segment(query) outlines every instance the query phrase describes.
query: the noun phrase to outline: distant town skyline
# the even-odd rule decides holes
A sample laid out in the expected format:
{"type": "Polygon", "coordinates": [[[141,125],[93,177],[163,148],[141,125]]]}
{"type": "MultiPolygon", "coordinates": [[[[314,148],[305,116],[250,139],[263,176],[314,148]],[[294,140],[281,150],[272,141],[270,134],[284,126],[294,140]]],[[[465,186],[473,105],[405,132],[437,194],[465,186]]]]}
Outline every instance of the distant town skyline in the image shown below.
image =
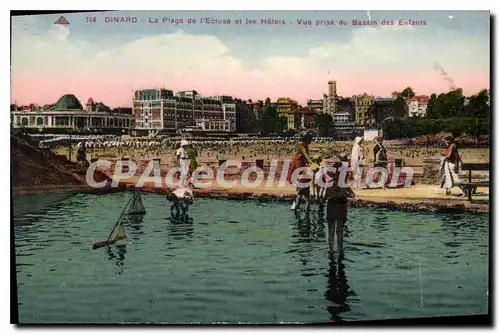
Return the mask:
{"type": "Polygon", "coordinates": [[[229,95],[243,99],[262,100],[267,98],[291,97],[304,106],[308,99],[321,99],[326,92],[328,80],[337,80],[337,95],[348,96],[365,93],[376,96],[390,96],[392,92],[411,86],[418,95],[448,92],[452,85],[463,89],[465,95],[472,95],[481,89],[490,87],[490,19],[488,11],[372,11],[368,13],[361,11],[282,11],[146,12],[117,11],[113,12],[64,14],[70,25],[54,25],[60,14],[12,17],[11,102],[21,104],[53,104],[63,94],[74,94],[84,102],[90,97],[113,107],[131,107],[134,90],[150,88],[166,88],[174,91],[195,90],[206,96],[229,95]],[[286,23],[266,25],[201,24],[202,19],[206,17],[229,20],[274,18],[286,23]],[[106,23],[106,17],[134,17],[138,23],[106,23]],[[348,26],[315,26],[321,20],[347,20],[348,26]],[[369,18],[378,22],[377,26],[352,26],[352,19],[365,20],[369,18]],[[427,22],[425,25],[399,26],[399,19],[427,22]],[[311,20],[312,26],[298,25],[297,19],[311,20]],[[168,23],[183,17],[183,24],[161,23],[165,17],[168,23]],[[394,20],[395,26],[381,26],[383,20],[394,20]],[[196,18],[197,24],[187,24],[187,18],[196,18]],[[150,23],[157,18],[159,23],[150,23]]]}

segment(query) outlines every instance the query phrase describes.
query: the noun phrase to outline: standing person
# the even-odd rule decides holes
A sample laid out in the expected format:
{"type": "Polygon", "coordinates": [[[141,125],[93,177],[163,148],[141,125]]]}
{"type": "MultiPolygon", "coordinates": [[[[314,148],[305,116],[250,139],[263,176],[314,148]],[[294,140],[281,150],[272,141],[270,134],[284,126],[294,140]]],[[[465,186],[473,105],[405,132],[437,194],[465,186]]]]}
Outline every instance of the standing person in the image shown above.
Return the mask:
{"type": "Polygon", "coordinates": [[[328,227],[328,236],[330,249],[330,253],[334,251],[335,235],[337,236],[337,246],[338,254],[341,255],[343,251],[343,246],[344,226],[347,220],[347,210],[348,198],[354,198],[355,194],[350,187],[339,187],[339,179],[343,165],[341,160],[334,162],[333,166],[336,170],[327,172],[327,174],[331,179],[332,185],[326,188],[324,196],[327,202],[327,213],[326,215],[328,227]]]}
{"type": "Polygon", "coordinates": [[[440,168],[440,172],[443,173],[441,181],[441,188],[446,189],[446,195],[451,195],[451,188],[455,186],[462,181],[460,179],[458,176],[459,168],[459,163],[462,162],[457,149],[456,144],[452,136],[447,136],[445,139],[445,145],[446,145],[441,161],[440,168]]]}
{"type": "Polygon", "coordinates": [[[316,170],[313,170],[312,188],[313,190],[313,198],[320,200],[321,198],[321,192],[322,188],[318,186],[319,181],[318,183],[320,177],[321,177],[323,167],[321,165],[322,161],[323,161],[320,155],[318,154],[314,156],[313,161],[313,162],[319,166],[316,170]]]}
{"type": "Polygon", "coordinates": [[[188,178],[188,183],[192,183],[192,176],[195,170],[197,169],[198,165],[196,159],[198,155],[197,151],[193,146],[191,142],[187,147],[186,151],[189,159],[188,178]]]}
{"type": "Polygon", "coordinates": [[[355,184],[355,188],[360,186],[360,180],[363,172],[364,154],[364,150],[362,146],[363,142],[363,138],[359,136],[355,138],[355,142],[352,148],[351,159],[351,169],[355,184]]]}
{"type": "Polygon", "coordinates": [[[77,145],[77,163],[80,165],[85,166],[86,164],[86,150],[85,146],[82,141],[79,141],[77,145]]]}
{"type": "Polygon", "coordinates": [[[189,145],[188,141],[183,139],[182,141],[181,139],[180,147],[176,152],[177,165],[180,167],[180,171],[181,187],[186,187],[187,175],[189,171],[189,159],[190,161],[188,154],[186,150],[188,145],[189,145]]]}
{"type": "MultiPolygon", "coordinates": [[[[294,171],[299,168],[306,167],[310,165],[314,170],[318,168],[317,164],[313,162],[309,155],[309,146],[312,141],[312,135],[309,133],[305,133],[302,137],[301,143],[298,148],[298,150],[293,160],[287,175],[287,180],[292,183],[293,182],[292,177],[294,171]]],[[[299,187],[298,183],[303,183],[310,182],[310,176],[304,175],[302,172],[297,178],[297,188],[296,190],[297,194],[295,199],[291,207],[291,211],[297,209],[299,204],[302,197],[306,197],[307,204],[306,208],[309,209],[310,191],[310,187],[299,187]]]]}
{"type": "MultiPolygon", "coordinates": [[[[384,146],[383,145],[383,137],[379,136],[375,138],[375,145],[373,149],[374,159],[374,167],[379,167],[384,168],[387,170],[388,163],[387,152],[384,146]]],[[[377,183],[380,179],[382,177],[381,173],[377,173],[376,177],[373,180],[374,183],[377,183]]]]}

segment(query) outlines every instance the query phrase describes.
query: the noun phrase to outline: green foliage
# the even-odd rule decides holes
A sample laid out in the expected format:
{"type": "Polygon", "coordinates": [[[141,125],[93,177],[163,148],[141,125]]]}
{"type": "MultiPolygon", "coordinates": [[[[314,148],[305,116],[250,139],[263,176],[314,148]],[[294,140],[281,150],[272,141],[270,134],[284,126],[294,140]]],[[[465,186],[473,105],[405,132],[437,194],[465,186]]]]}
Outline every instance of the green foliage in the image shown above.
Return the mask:
{"type": "Polygon", "coordinates": [[[485,89],[476,94],[466,98],[461,89],[457,89],[444,94],[444,93],[437,96],[434,94],[431,95],[427,108],[427,118],[435,119],[457,117],[465,117],[490,118],[490,99],[488,90],[485,89]]]}
{"type": "Polygon", "coordinates": [[[399,95],[405,98],[410,98],[415,96],[415,93],[411,87],[406,87],[399,95]]]}
{"type": "Polygon", "coordinates": [[[437,107],[437,98],[436,94],[432,94],[430,97],[429,101],[427,106],[426,115],[428,118],[439,118],[438,114],[439,115],[437,107]]]}
{"type": "Polygon", "coordinates": [[[330,129],[333,124],[333,120],[331,116],[331,115],[324,113],[320,113],[316,115],[316,124],[318,128],[318,135],[324,137],[329,135],[330,129]]]}
{"type": "Polygon", "coordinates": [[[484,89],[477,94],[470,97],[468,103],[465,108],[464,114],[470,117],[490,118],[490,98],[488,90],[484,89]]]}
{"type": "Polygon", "coordinates": [[[393,113],[394,114],[390,116],[394,116],[396,118],[401,119],[399,118],[404,118],[408,115],[407,106],[406,102],[404,97],[400,96],[398,96],[394,102],[393,113]]]}
{"type": "Polygon", "coordinates": [[[263,134],[278,133],[282,133],[286,125],[286,117],[283,124],[283,117],[279,117],[277,109],[271,102],[269,96],[265,101],[263,106],[262,117],[259,128],[263,134]]]}
{"type": "Polygon", "coordinates": [[[432,135],[443,131],[451,133],[455,136],[469,136],[490,135],[490,120],[487,118],[475,118],[454,117],[452,118],[431,119],[427,118],[410,118],[403,120],[396,120],[392,122],[385,123],[383,128],[384,132],[384,137],[388,139],[408,138],[412,138],[423,135],[432,135]]]}

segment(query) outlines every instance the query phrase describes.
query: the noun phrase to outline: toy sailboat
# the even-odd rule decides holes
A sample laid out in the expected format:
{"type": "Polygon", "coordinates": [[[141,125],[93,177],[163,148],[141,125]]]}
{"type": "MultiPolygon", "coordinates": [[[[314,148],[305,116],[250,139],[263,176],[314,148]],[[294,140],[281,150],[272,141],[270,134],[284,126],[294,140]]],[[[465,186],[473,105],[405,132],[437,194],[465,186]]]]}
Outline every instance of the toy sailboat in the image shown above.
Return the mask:
{"type": "Polygon", "coordinates": [[[139,192],[134,191],[132,195],[129,199],[126,205],[122,211],[116,223],[110,233],[106,241],[98,242],[93,244],[93,249],[95,249],[110,245],[120,240],[122,240],[126,237],[124,225],[124,216],[126,215],[145,214],[145,209],[139,192]]]}
{"type": "Polygon", "coordinates": [[[146,213],[145,208],[143,204],[141,196],[139,191],[134,191],[132,197],[132,201],[128,209],[127,214],[128,215],[142,215],[146,213]]]}

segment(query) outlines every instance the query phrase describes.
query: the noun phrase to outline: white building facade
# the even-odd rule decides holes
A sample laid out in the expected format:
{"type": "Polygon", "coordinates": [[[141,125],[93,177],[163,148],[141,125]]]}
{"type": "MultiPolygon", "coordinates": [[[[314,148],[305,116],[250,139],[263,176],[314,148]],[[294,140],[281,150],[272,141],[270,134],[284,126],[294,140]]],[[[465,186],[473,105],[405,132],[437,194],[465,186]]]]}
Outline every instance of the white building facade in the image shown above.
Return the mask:
{"type": "Polygon", "coordinates": [[[350,114],[347,112],[338,112],[331,115],[334,123],[347,123],[349,122],[350,114]]]}
{"type": "Polygon", "coordinates": [[[130,108],[125,112],[126,108],[118,108],[113,110],[101,103],[95,104],[90,98],[85,110],[79,99],[71,94],[67,94],[60,98],[58,102],[46,109],[38,108],[34,108],[31,110],[21,110],[11,111],[11,126],[14,128],[35,128],[44,129],[57,128],[77,130],[85,130],[113,128],[121,128],[125,130],[132,129],[135,125],[135,120],[130,108]],[[99,108],[100,105],[105,108],[99,108]]]}
{"type": "Polygon", "coordinates": [[[426,115],[429,98],[428,96],[416,96],[412,98],[411,98],[407,101],[408,109],[408,116],[411,117],[425,117],[426,115]]]}

